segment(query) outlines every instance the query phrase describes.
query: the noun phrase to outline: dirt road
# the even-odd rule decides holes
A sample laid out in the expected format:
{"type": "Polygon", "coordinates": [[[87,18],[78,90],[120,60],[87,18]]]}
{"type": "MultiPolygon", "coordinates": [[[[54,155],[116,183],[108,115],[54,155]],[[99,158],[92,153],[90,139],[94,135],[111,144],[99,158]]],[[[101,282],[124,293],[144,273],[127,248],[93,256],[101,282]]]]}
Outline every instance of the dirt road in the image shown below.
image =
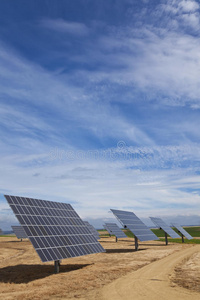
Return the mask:
{"type": "Polygon", "coordinates": [[[179,252],[174,253],[164,258],[145,266],[138,270],[120,278],[102,288],[96,297],[96,299],[101,300],[134,300],[132,299],[143,300],[147,299],[150,300],[173,300],[177,299],[184,300],[195,300],[200,299],[199,293],[193,292],[183,288],[173,285],[170,281],[170,277],[173,273],[175,266],[185,259],[185,258],[189,257],[195,253],[200,251],[200,245],[194,245],[196,246],[186,249],[184,249],[179,252]]]}

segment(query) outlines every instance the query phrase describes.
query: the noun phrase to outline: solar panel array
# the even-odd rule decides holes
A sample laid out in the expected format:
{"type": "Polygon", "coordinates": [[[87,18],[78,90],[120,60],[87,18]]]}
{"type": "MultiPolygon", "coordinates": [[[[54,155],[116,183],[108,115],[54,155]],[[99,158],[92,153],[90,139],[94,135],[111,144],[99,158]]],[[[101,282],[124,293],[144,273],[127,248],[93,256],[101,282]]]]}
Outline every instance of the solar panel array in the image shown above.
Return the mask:
{"type": "Polygon", "coordinates": [[[170,227],[160,218],[158,218],[150,217],[150,218],[153,222],[155,225],[164,230],[164,232],[166,232],[170,237],[175,238],[180,238],[180,236],[170,227]]]}
{"type": "Polygon", "coordinates": [[[118,238],[127,238],[126,234],[122,231],[116,223],[105,223],[104,228],[110,233],[108,234],[114,235],[118,238]]]}
{"type": "Polygon", "coordinates": [[[22,226],[11,226],[13,230],[13,231],[18,239],[21,239],[28,238],[28,237],[22,226]]]}
{"type": "Polygon", "coordinates": [[[137,238],[141,241],[158,240],[158,237],[141,221],[133,212],[111,209],[111,210],[113,213],[125,228],[127,227],[137,238]]]}
{"type": "Polygon", "coordinates": [[[75,211],[70,204],[41,200],[30,198],[20,197],[5,195],[5,197],[14,213],[19,221],[40,258],[41,258],[42,262],[51,261],[57,261],[62,259],[85,255],[94,253],[105,252],[104,248],[100,244],[93,235],[75,211]]]}
{"type": "Polygon", "coordinates": [[[89,230],[90,230],[97,240],[100,239],[99,233],[98,232],[88,221],[84,221],[84,223],[88,226],[89,230]]]}
{"type": "Polygon", "coordinates": [[[184,229],[178,224],[176,223],[171,224],[182,234],[189,240],[194,238],[184,229]]]}

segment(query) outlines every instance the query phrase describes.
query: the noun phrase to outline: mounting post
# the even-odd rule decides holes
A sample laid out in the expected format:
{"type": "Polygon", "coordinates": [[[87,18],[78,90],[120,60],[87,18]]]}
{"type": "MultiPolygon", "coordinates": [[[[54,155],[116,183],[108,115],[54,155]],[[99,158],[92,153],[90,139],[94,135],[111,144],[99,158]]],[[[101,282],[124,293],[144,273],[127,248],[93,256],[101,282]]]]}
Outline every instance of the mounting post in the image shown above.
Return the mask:
{"type": "Polygon", "coordinates": [[[57,273],[55,274],[59,273],[59,271],[60,261],[58,260],[56,261],[54,261],[54,273],[57,273]]]}
{"type": "Polygon", "coordinates": [[[116,236],[116,241],[117,243],[118,239],[116,236]]]}
{"type": "Polygon", "coordinates": [[[184,236],[181,232],[182,239],[182,243],[184,243],[184,236]]]}
{"type": "Polygon", "coordinates": [[[135,235],[135,251],[138,251],[138,239],[135,235]]]}
{"type": "Polygon", "coordinates": [[[168,239],[166,231],[165,233],[165,242],[167,246],[168,244],[168,239]]]}

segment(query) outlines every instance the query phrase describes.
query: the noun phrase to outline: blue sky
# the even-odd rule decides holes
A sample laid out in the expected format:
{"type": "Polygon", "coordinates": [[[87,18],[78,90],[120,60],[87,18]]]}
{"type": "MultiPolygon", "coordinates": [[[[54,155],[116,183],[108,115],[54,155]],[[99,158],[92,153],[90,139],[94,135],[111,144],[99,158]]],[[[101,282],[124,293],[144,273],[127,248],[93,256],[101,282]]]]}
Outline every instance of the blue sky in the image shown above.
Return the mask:
{"type": "Polygon", "coordinates": [[[127,209],[133,211],[150,225],[148,216],[159,216],[170,222],[177,218],[183,224],[199,224],[200,182],[200,84],[199,80],[200,68],[199,40],[200,24],[200,1],[188,0],[138,1],[134,0],[116,1],[80,0],[72,1],[0,0],[0,158],[1,177],[0,194],[0,228],[7,229],[16,221],[2,194],[19,195],[71,203],[81,217],[99,227],[113,216],[107,212],[110,208],[127,209]]]}

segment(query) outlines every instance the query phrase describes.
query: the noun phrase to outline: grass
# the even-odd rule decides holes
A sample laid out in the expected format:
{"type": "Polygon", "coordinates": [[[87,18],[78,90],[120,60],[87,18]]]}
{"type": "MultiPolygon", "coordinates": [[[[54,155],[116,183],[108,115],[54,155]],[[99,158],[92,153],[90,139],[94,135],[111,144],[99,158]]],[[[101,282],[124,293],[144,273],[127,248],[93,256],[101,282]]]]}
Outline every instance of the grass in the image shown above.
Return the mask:
{"type": "MultiPolygon", "coordinates": [[[[200,237],[200,226],[196,226],[192,227],[184,227],[185,230],[193,237],[200,237]]],[[[156,236],[160,238],[160,241],[165,241],[164,236],[165,238],[165,234],[163,230],[157,229],[151,229],[151,230],[156,236]]],[[[180,236],[180,239],[171,239],[168,235],[169,239],[169,242],[180,243],[182,243],[181,235],[180,234],[176,228],[172,227],[180,236]]],[[[190,244],[200,244],[200,239],[195,239],[189,240],[184,238],[184,242],[190,244]]],[[[127,229],[123,229],[124,233],[130,238],[134,238],[134,237],[133,233],[129,230],[127,229]]],[[[106,230],[100,230],[98,231],[102,231],[100,232],[105,231],[105,232],[104,236],[108,236],[110,235],[106,234],[106,230]]]]}
{"type": "MultiPolygon", "coordinates": [[[[185,231],[186,231],[193,237],[200,237],[200,226],[196,226],[194,227],[184,227],[185,231]]],[[[159,237],[164,237],[165,235],[164,236],[164,231],[159,229],[151,229],[153,233],[154,233],[159,237]]],[[[180,234],[176,228],[172,227],[172,229],[180,235],[180,234]]]]}
{"type": "MultiPolygon", "coordinates": [[[[200,240],[199,239],[195,239],[187,240],[189,239],[184,239],[184,243],[189,244],[200,244],[200,240]]],[[[169,238],[168,241],[174,243],[182,243],[182,239],[173,239],[169,238]]],[[[160,241],[164,241],[166,240],[161,238],[160,241]]]]}

